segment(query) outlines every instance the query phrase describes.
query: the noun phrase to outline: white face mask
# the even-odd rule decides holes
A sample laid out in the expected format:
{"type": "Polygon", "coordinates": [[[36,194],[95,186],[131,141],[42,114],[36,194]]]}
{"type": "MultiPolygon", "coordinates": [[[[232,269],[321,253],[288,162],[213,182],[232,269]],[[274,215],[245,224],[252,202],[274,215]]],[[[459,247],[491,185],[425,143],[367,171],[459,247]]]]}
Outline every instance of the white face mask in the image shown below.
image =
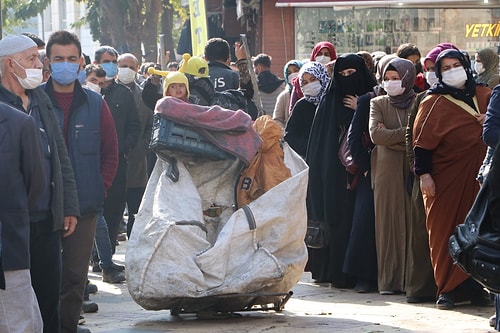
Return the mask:
{"type": "Polygon", "coordinates": [[[97,84],[90,82],[86,82],[86,84],[87,88],[95,92],[100,94],[101,90],[101,87],[97,84]]]}
{"type": "Polygon", "coordinates": [[[482,74],[485,70],[482,63],[476,61],[474,65],[475,72],[478,74],[482,74]]]}
{"type": "Polygon", "coordinates": [[[402,80],[388,80],[383,82],[383,87],[389,96],[398,96],[404,93],[405,89],[402,85],[402,80]]]}
{"type": "Polygon", "coordinates": [[[295,72],[288,75],[288,82],[290,82],[295,78],[298,76],[298,72],[295,72]]]}
{"type": "Polygon", "coordinates": [[[426,79],[429,85],[431,86],[435,83],[439,81],[437,77],[435,72],[426,72],[426,79]]]}
{"type": "Polygon", "coordinates": [[[322,87],[320,81],[314,81],[300,87],[304,95],[307,96],[315,97],[316,96],[320,93],[322,87]]]}
{"type": "Polygon", "coordinates": [[[315,62],[316,61],[324,65],[328,64],[331,60],[331,57],[327,56],[324,56],[320,55],[315,58],[315,62]]]}
{"type": "Polygon", "coordinates": [[[17,78],[20,85],[25,89],[34,89],[36,88],[42,83],[43,79],[43,74],[42,69],[26,69],[14,59],[13,59],[18,65],[19,66],[25,70],[26,78],[21,78],[17,75],[14,72],[14,74],[17,78]]]}
{"type": "Polygon", "coordinates": [[[125,84],[129,84],[133,82],[136,78],[136,72],[129,68],[124,67],[120,67],[119,69],[118,67],[118,80],[123,83],[125,84]]]}
{"type": "Polygon", "coordinates": [[[459,89],[463,87],[467,80],[467,75],[464,68],[462,67],[456,67],[442,73],[442,82],[449,86],[459,89]]]}

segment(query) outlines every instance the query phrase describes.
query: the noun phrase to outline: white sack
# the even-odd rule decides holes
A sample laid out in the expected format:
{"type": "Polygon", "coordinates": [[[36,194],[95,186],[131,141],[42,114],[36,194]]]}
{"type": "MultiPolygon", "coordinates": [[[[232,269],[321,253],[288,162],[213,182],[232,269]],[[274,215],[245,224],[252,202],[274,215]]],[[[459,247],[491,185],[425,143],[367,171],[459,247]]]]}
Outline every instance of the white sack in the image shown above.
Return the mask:
{"type": "Polygon", "coordinates": [[[196,298],[237,293],[276,292],[288,293],[301,278],[307,259],[307,251],[304,242],[307,216],[305,203],[308,177],[308,168],[305,162],[285,144],[285,162],[293,177],[276,186],[249,205],[255,219],[256,229],[250,230],[248,219],[241,208],[234,213],[234,189],[240,170],[240,163],[236,161],[220,161],[186,165],[178,160],[179,182],[173,182],[164,174],[168,164],[159,159],[150,178],[136,219],[126,253],[126,270],[127,284],[131,295],[138,304],[147,309],[170,309],[182,298],[196,298]],[[204,218],[203,211],[213,204],[223,207],[219,218],[204,218]]]}

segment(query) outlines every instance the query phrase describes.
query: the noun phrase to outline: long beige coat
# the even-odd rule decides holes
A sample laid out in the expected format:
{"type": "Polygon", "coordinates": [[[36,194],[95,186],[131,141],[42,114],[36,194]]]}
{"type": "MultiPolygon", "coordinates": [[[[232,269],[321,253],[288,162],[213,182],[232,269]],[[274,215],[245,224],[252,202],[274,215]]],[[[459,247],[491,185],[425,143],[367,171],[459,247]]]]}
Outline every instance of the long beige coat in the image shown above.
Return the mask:
{"type": "Polygon", "coordinates": [[[400,109],[390,105],[389,96],[380,96],[371,100],[369,126],[370,135],[376,146],[371,154],[372,172],[372,185],[374,193],[376,243],[378,267],[378,285],[379,291],[405,292],[405,271],[407,263],[407,231],[408,215],[411,199],[406,190],[406,183],[409,170],[409,166],[405,149],[405,134],[409,111],[415,106],[411,105],[406,109],[400,109]],[[386,128],[379,128],[378,123],[383,123],[386,128]]]}

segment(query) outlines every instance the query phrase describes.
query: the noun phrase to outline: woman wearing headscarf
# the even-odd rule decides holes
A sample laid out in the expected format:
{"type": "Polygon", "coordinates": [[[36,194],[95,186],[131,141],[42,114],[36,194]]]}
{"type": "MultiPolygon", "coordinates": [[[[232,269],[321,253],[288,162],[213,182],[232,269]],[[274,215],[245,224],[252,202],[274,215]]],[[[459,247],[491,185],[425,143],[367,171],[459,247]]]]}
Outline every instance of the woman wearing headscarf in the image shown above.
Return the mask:
{"type": "Polygon", "coordinates": [[[305,157],[307,145],[313,120],[317,106],[323,96],[330,81],[329,77],[324,66],[317,62],[308,62],[300,69],[298,77],[299,81],[304,97],[295,104],[293,111],[286,127],[285,141],[300,155],[305,157]]]}
{"type": "MultiPolygon", "coordinates": [[[[475,54],[475,61],[474,68],[477,75],[475,78],[477,83],[485,85],[491,89],[493,89],[499,84],[500,76],[498,73],[498,65],[499,59],[497,53],[493,49],[485,48],[475,54]]],[[[477,180],[482,184],[490,168],[494,150],[494,146],[489,145],[487,151],[485,158],[481,167],[478,173],[477,180]]]]}
{"type": "MultiPolygon", "coordinates": [[[[323,41],[316,44],[311,53],[310,61],[315,61],[321,63],[326,68],[327,64],[337,59],[337,57],[334,45],[331,42],[323,41]]],[[[292,112],[295,104],[299,99],[303,97],[302,92],[299,87],[298,80],[293,80],[292,83],[293,88],[292,89],[290,103],[290,112],[292,112]]]]}
{"type": "MultiPolygon", "coordinates": [[[[377,260],[376,255],[373,193],[370,180],[371,176],[370,156],[373,145],[368,137],[368,123],[370,107],[370,101],[375,95],[372,89],[377,85],[373,71],[368,66],[366,59],[358,53],[365,62],[366,70],[357,59],[352,58],[352,62],[359,62],[352,67],[363,68],[361,80],[366,83],[366,89],[373,87],[370,91],[356,98],[355,111],[348,132],[348,144],[352,157],[358,168],[357,175],[357,182],[352,227],[343,268],[344,272],[356,278],[355,291],[360,293],[373,291],[377,291],[377,260]]],[[[343,104],[347,106],[349,98],[345,99],[343,104]]],[[[366,53],[371,58],[371,54],[366,53]]]]}
{"type": "Polygon", "coordinates": [[[299,71],[302,66],[302,62],[298,60],[291,60],[285,64],[283,73],[286,85],[285,89],[278,95],[275,106],[273,114],[273,119],[279,124],[282,129],[284,129],[288,121],[290,113],[289,111],[290,105],[290,100],[292,88],[291,80],[298,76],[299,71]]]}
{"type": "Polygon", "coordinates": [[[486,152],[486,146],[482,140],[482,126],[491,92],[489,88],[476,85],[468,62],[463,53],[452,49],[441,51],[435,62],[435,72],[439,81],[428,90],[428,94],[421,103],[416,117],[413,132],[413,143],[415,159],[415,173],[420,179],[420,185],[426,211],[426,225],[429,232],[429,242],[438,298],[435,306],[440,309],[449,309],[454,307],[455,302],[469,300],[476,305],[490,305],[489,296],[485,295],[480,286],[469,278],[458,266],[454,265],[448,251],[448,239],[454,231],[457,224],[462,223],[473,203],[479,189],[479,184],[476,180],[476,175],[486,152]]]}
{"type": "Polygon", "coordinates": [[[477,74],[476,78],[476,82],[481,84],[486,85],[491,89],[500,83],[500,77],[498,69],[499,65],[499,58],[497,54],[492,48],[486,48],[481,50],[475,54],[475,60],[474,69],[477,74]]]}
{"type": "Polygon", "coordinates": [[[352,178],[340,161],[338,154],[340,141],[347,131],[355,111],[343,104],[347,95],[360,96],[373,89],[373,80],[366,79],[368,75],[366,66],[362,58],[354,54],[346,54],[338,58],[334,66],[332,80],[316,111],[307,147],[306,160],[309,166],[309,178],[307,202],[308,216],[310,220],[326,222],[329,226],[329,237],[330,241],[327,247],[319,249],[309,249],[309,260],[305,270],[311,271],[313,279],[319,282],[331,282],[333,286],[338,288],[353,287],[358,279],[343,272],[343,268],[352,227],[355,191],[349,189],[348,185],[352,178]]]}
{"type": "Polygon", "coordinates": [[[409,169],[405,146],[405,135],[408,115],[414,104],[416,94],[413,89],[415,77],[415,66],[411,61],[401,58],[395,58],[388,63],[382,73],[383,85],[387,95],[377,97],[371,100],[369,126],[370,135],[375,145],[371,155],[372,175],[372,186],[374,193],[375,227],[378,268],[378,284],[379,294],[388,295],[400,293],[405,290],[405,273],[407,262],[407,215],[410,205],[410,197],[406,189],[406,182],[409,169]]]}
{"type": "MultiPolygon", "coordinates": [[[[406,150],[411,171],[408,178],[407,188],[411,196],[411,205],[408,217],[408,262],[406,274],[405,290],[408,303],[423,303],[436,301],[436,285],[434,279],[434,275],[433,268],[431,263],[427,229],[425,224],[426,216],[418,177],[415,177],[413,172],[414,166],[413,141],[413,127],[419,104],[426,95],[426,91],[417,94],[415,105],[410,113],[406,130],[406,150]]],[[[440,43],[433,48],[426,56],[423,64],[426,71],[426,77],[429,87],[438,81],[434,71],[434,66],[436,59],[440,52],[446,49],[457,49],[452,43],[440,43]]]]}

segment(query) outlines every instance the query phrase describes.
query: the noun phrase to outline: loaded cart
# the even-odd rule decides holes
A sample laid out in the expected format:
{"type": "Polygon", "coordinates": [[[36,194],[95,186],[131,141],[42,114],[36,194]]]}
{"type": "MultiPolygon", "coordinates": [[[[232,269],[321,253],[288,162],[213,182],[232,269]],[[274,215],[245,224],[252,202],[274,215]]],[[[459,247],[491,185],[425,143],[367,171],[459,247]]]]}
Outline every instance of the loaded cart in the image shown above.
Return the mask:
{"type": "MultiPolygon", "coordinates": [[[[126,259],[128,288],[133,299],[144,308],[150,310],[170,309],[172,314],[188,313],[217,315],[252,310],[268,310],[281,311],[292,294],[291,290],[301,278],[307,259],[307,251],[304,242],[307,217],[305,203],[308,175],[308,165],[286,144],[278,147],[281,151],[281,159],[289,174],[287,178],[265,191],[254,191],[249,195],[240,193],[268,181],[260,173],[269,166],[263,163],[254,179],[245,172],[257,161],[263,162],[268,148],[276,150],[276,144],[271,145],[253,128],[251,118],[242,111],[229,111],[216,106],[206,107],[188,104],[174,98],[164,98],[157,103],[151,145],[159,157],[148,183],[127,248],[126,259]],[[240,200],[253,195],[257,197],[253,200],[240,200]]],[[[268,133],[274,122],[258,119],[268,133]]]]}

